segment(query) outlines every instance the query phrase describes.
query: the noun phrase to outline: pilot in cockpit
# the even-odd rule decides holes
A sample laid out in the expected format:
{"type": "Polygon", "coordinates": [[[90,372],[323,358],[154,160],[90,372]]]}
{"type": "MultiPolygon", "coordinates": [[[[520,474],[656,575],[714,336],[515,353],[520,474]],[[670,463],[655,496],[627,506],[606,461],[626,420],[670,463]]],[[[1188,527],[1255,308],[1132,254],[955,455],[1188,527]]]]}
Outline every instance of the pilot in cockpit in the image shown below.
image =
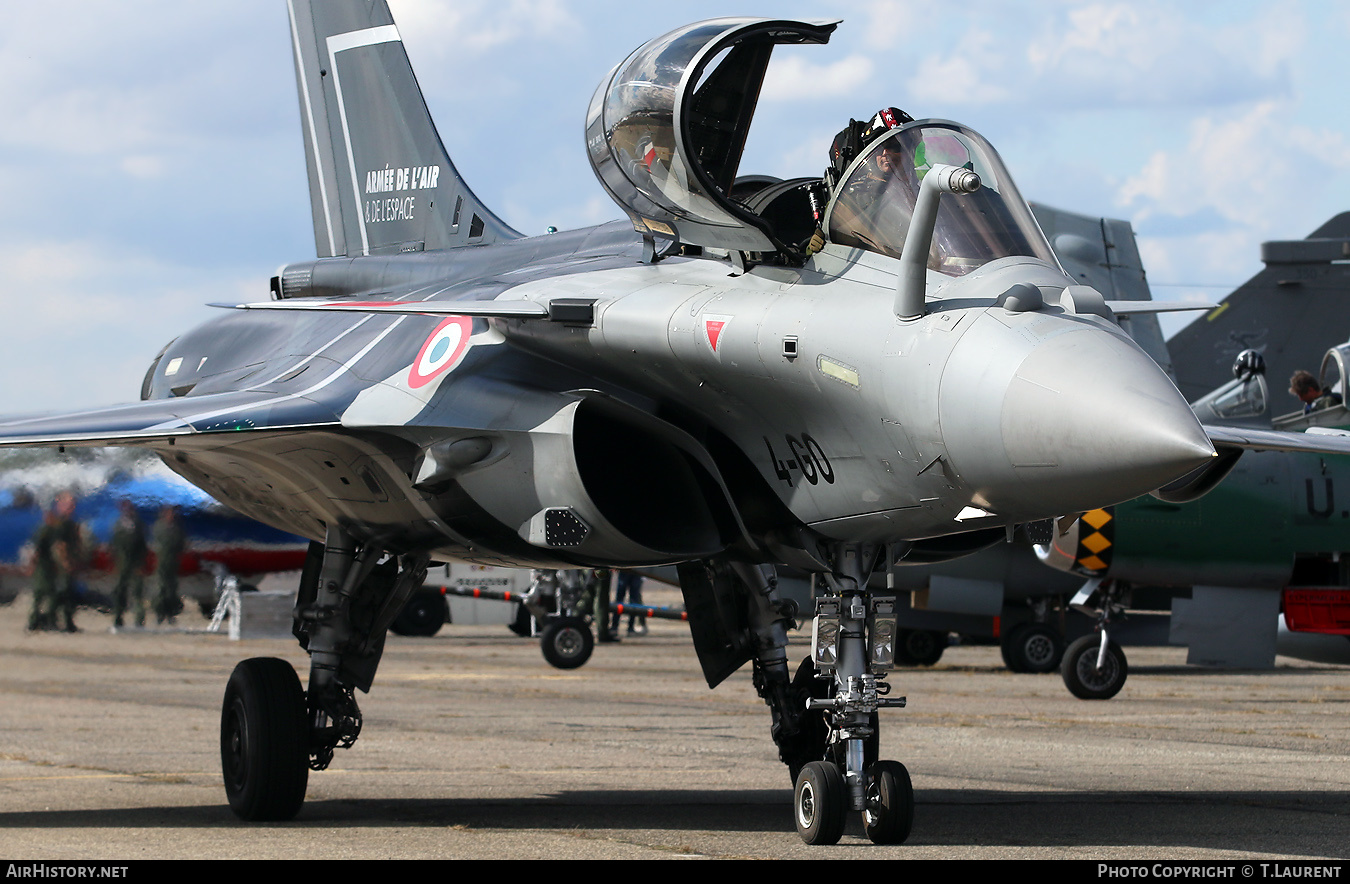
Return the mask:
{"type": "Polygon", "coordinates": [[[859,153],[879,138],[893,129],[913,121],[912,117],[898,108],[891,107],[880,110],[867,122],[852,120],[835,138],[830,149],[830,165],[825,174],[825,184],[832,189],[839,185],[844,173],[859,153]]]}
{"type": "MultiPolygon", "coordinates": [[[[879,111],[867,122],[850,119],[849,124],[835,136],[829,152],[830,164],[824,175],[825,204],[836,197],[838,189],[845,187],[843,176],[858,155],[893,129],[913,121],[912,117],[898,108],[890,107],[879,111]]],[[[871,210],[892,180],[905,178],[903,156],[898,144],[892,141],[878,147],[875,155],[866,164],[866,175],[847,183],[846,197],[834,210],[848,214],[871,210]]],[[[824,245],[824,232],[818,229],[808,245],[808,253],[813,253],[824,245]]]]}

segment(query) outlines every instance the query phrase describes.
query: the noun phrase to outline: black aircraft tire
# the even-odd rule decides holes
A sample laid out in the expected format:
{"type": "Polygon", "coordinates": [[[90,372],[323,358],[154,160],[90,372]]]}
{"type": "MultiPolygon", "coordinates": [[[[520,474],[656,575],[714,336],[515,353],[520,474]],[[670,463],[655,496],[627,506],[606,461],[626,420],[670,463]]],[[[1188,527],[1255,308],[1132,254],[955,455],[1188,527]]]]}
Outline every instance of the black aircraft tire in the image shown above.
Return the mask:
{"type": "Polygon", "coordinates": [[[798,776],[794,792],[794,818],[799,835],[805,843],[813,845],[833,845],[839,841],[844,831],[847,811],[846,783],[837,766],[829,761],[814,761],[805,765],[798,776]]]}
{"type": "Polygon", "coordinates": [[[1064,642],[1058,632],[1045,624],[1035,623],[1025,623],[1015,628],[1008,636],[1004,644],[1004,658],[1012,671],[1024,673],[1049,673],[1059,669],[1064,655],[1064,642]]]}
{"type": "Polygon", "coordinates": [[[304,691],[294,670],[287,661],[275,658],[250,658],[237,664],[225,690],[221,722],[221,751],[223,778],[231,810],[245,821],[284,821],[294,818],[304,802],[309,768],[307,708],[304,691]]]}
{"type": "Polygon", "coordinates": [[[1108,641],[1106,657],[1101,670],[1097,670],[1097,661],[1100,645],[1100,637],[1094,634],[1081,637],[1070,645],[1064,656],[1061,672],[1065,685],[1074,696],[1086,700],[1106,700],[1115,696],[1125,684],[1128,674],[1128,665],[1123,650],[1113,641],[1108,641]]]}
{"type": "Polygon", "coordinates": [[[866,795],[868,807],[863,813],[864,832],[874,844],[901,844],[908,838],[912,827],[914,811],[914,798],[911,780],[904,765],[896,761],[885,760],[877,762],[870,767],[866,795]]]}
{"type": "Polygon", "coordinates": [[[528,609],[522,604],[518,604],[516,608],[516,614],[512,623],[508,624],[508,628],[515,634],[523,638],[527,638],[531,636],[533,632],[532,623],[532,615],[528,609]]]}
{"type": "Polygon", "coordinates": [[[935,665],[941,658],[947,645],[947,637],[945,633],[928,630],[900,630],[897,639],[896,661],[906,665],[927,666],[935,665]]]}
{"type": "Polygon", "coordinates": [[[1012,649],[1015,645],[1018,633],[1025,624],[1018,624],[1000,638],[1000,653],[1005,666],[1010,672],[1017,673],[1022,672],[1020,660],[1012,653],[1012,649]]]}
{"type": "Polygon", "coordinates": [[[592,654],[594,647],[594,638],[588,625],[582,617],[561,617],[550,620],[545,626],[540,635],[542,655],[550,665],[560,669],[573,669],[584,665],[592,654]]]}
{"type": "Polygon", "coordinates": [[[443,596],[436,590],[422,590],[413,594],[390,626],[391,630],[402,636],[428,637],[436,635],[447,620],[447,607],[443,596]]]}

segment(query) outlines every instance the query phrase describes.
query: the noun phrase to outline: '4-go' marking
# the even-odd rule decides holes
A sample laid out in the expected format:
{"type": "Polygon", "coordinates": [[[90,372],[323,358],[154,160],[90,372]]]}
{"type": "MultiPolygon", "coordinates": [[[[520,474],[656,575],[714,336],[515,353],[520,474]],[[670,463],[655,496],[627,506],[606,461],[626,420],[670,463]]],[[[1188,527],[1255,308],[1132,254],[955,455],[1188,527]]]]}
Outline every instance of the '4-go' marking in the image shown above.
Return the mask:
{"type": "Polygon", "coordinates": [[[807,433],[803,432],[798,436],[785,433],[784,438],[789,457],[785,460],[779,459],[768,437],[763,437],[777,477],[793,487],[792,471],[796,469],[809,484],[815,485],[822,481],[832,485],[836,479],[833,468],[819,443],[807,433]]]}

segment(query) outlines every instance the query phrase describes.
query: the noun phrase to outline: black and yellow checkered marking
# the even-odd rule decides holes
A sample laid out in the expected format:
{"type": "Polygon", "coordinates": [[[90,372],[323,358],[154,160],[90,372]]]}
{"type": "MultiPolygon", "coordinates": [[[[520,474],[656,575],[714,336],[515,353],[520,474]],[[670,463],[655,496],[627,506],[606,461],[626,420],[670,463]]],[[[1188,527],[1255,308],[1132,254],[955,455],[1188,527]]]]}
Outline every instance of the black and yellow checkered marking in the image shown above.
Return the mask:
{"type": "Polygon", "coordinates": [[[1113,507],[1108,507],[1085,512],[1080,518],[1079,539],[1075,557],[1075,564],[1078,569],[1098,576],[1110,567],[1114,533],[1113,507]]]}

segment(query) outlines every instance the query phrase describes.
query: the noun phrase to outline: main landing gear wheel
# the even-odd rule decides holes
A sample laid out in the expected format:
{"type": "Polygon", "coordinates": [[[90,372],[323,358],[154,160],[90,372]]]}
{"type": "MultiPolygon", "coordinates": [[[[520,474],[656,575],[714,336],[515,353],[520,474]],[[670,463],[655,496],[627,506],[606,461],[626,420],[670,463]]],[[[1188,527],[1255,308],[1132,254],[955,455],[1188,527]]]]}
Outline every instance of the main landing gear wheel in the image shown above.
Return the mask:
{"type": "Polygon", "coordinates": [[[896,652],[897,661],[907,665],[932,666],[940,660],[947,645],[947,634],[928,630],[899,630],[896,652]]]}
{"type": "Polygon", "coordinates": [[[585,664],[591,655],[594,647],[594,638],[588,625],[582,617],[561,617],[550,620],[541,632],[541,648],[544,657],[549,664],[560,669],[570,669],[577,668],[585,664]]]}
{"type": "Polygon", "coordinates": [[[1113,641],[1108,641],[1105,657],[1100,668],[1097,666],[1100,647],[1100,635],[1089,635],[1076,640],[1065,653],[1061,671],[1065,685],[1074,696],[1086,700],[1106,700],[1115,696],[1123,686],[1128,676],[1128,666],[1123,650],[1113,641]]]}
{"type": "Polygon", "coordinates": [[[422,590],[414,593],[390,625],[390,629],[397,634],[403,636],[429,637],[435,635],[447,621],[447,608],[445,600],[440,592],[432,590],[422,590]]]}
{"type": "Polygon", "coordinates": [[[237,816],[248,821],[282,821],[292,819],[300,810],[306,793],[309,764],[307,705],[299,679],[289,662],[275,658],[252,658],[238,663],[228,682],[223,702],[221,726],[221,752],[224,780],[230,807],[237,816]]]}
{"type": "Polygon", "coordinates": [[[900,762],[883,760],[872,765],[869,772],[866,796],[867,807],[863,812],[863,822],[866,835],[875,844],[902,844],[910,834],[914,812],[914,799],[911,781],[906,768],[900,762]]]}
{"type": "Polygon", "coordinates": [[[1022,673],[1045,673],[1052,672],[1059,668],[1064,655],[1064,642],[1058,632],[1047,625],[1035,622],[1018,625],[1006,636],[1001,648],[1005,663],[1011,671],[1022,673]]]}
{"type": "Polygon", "coordinates": [[[513,622],[507,626],[511,631],[522,638],[529,637],[533,634],[533,626],[532,622],[533,616],[529,610],[523,603],[516,606],[516,613],[513,622]]]}
{"type": "Polygon", "coordinates": [[[814,761],[805,765],[798,776],[794,793],[794,813],[797,831],[805,843],[813,845],[832,845],[839,841],[844,831],[847,808],[847,785],[835,763],[824,761],[814,761]]]}

